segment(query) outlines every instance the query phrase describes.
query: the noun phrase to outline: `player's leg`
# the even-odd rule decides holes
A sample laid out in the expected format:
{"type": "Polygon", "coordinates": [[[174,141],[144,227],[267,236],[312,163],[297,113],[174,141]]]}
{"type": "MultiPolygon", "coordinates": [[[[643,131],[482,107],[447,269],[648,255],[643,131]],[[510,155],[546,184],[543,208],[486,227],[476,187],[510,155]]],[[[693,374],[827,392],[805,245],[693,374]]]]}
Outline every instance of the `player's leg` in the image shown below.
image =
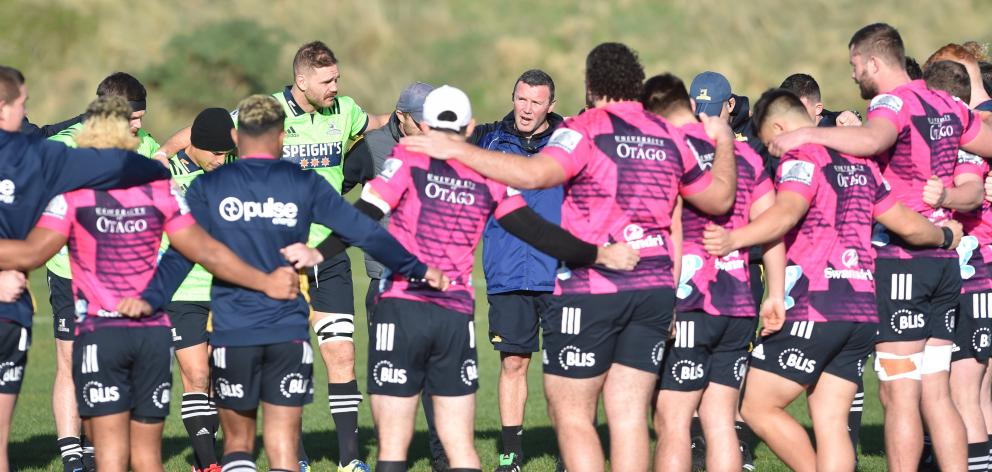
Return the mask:
{"type": "Polygon", "coordinates": [[[567,470],[573,472],[592,472],[604,470],[604,455],[595,426],[598,399],[606,377],[604,373],[591,378],[573,379],[551,374],[544,374],[544,389],[548,404],[548,411],[553,420],[560,451],[567,470]]]}
{"type": "Polygon", "coordinates": [[[112,414],[97,416],[88,419],[92,426],[92,438],[95,449],[96,467],[102,472],[125,472],[129,469],[130,439],[130,413],[125,411],[112,414]]]}
{"type": "Polygon", "coordinates": [[[56,429],[57,443],[62,458],[64,471],[69,472],[82,468],[81,424],[75,399],[75,389],[72,378],[72,346],[75,328],[75,311],[71,289],[71,281],[48,271],[49,298],[53,316],[53,327],[56,349],[56,365],[54,382],[52,388],[52,410],[56,429]]]}
{"type": "Polygon", "coordinates": [[[218,413],[223,431],[223,446],[224,454],[221,460],[223,472],[244,472],[257,470],[253,457],[255,440],[257,409],[239,411],[225,408],[222,403],[218,403],[218,413]]]}
{"type": "Polygon", "coordinates": [[[302,416],[302,406],[296,407],[275,405],[262,401],[263,417],[263,438],[264,446],[271,470],[295,470],[298,466],[297,460],[298,456],[297,452],[302,416]]]}
{"type": "Polygon", "coordinates": [[[805,429],[784,409],[805,390],[804,386],[786,378],[752,366],[748,372],[748,384],[741,410],[742,415],[752,429],[787,466],[795,471],[816,471],[816,455],[805,429]]]}
{"type": "Polygon", "coordinates": [[[353,461],[360,460],[358,456],[358,406],[362,398],[355,376],[355,350],[353,342],[354,328],[354,296],[351,276],[350,259],[343,253],[321,264],[316,274],[310,274],[309,287],[310,302],[313,309],[311,324],[317,336],[319,349],[328,375],[328,402],[338,439],[339,457],[339,466],[348,467],[353,461]]]}
{"type": "Polygon", "coordinates": [[[992,321],[989,317],[992,304],[992,294],[987,291],[978,291],[971,293],[964,293],[960,298],[958,315],[955,333],[956,350],[952,354],[952,364],[950,372],[950,382],[951,394],[955,407],[964,421],[968,444],[968,462],[969,468],[988,464],[989,447],[987,428],[982,408],[982,383],[987,369],[992,340],[992,321]]]}
{"type": "Polygon", "coordinates": [[[138,472],[163,472],[162,455],[162,434],[164,426],[164,418],[145,418],[133,417],[130,422],[130,460],[131,470],[138,472]]]}
{"type": "Polygon", "coordinates": [[[166,310],[172,322],[173,345],[183,387],[181,410],[182,421],[192,444],[194,455],[194,468],[203,469],[219,462],[216,454],[214,436],[217,431],[218,422],[216,408],[211,405],[209,394],[210,380],[208,338],[206,327],[209,310],[207,302],[175,302],[167,305],[166,310]]]}
{"type": "Polygon", "coordinates": [[[1,373],[5,381],[0,386],[0,472],[6,472],[10,470],[11,464],[9,463],[8,446],[12,419],[17,397],[20,391],[26,369],[27,353],[30,346],[31,334],[30,328],[22,327],[15,323],[0,323],[0,358],[7,367],[1,373]]]}
{"type": "Polygon", "coordinates": [[[855,453],[847,429],[847,419],[851,403],[857,391],[857,384],[825,371],[820,377],[815,385],[810,388],[808,402],[817,446],[815,470],[826,471],[848,471],[855,469],[855,453]]]}
{"type": "Polygon", "coordinates": [[[161,447],[163,426],[170,407],[172,380],[172,339],[171,330],[166,327],[145,327],[143,328],[130,328],[128,333],[135,345],[130,366],[130,382],[132,390],[130,461],[132,469],[138,472],[159,472],[163,470],[161,447]]]}
{"type": "Polygon", "coordinates": [[[438,433],[445,448],[451,469],[472,470],[481,470],[480,461],[474,445],[475,393],[469,395],[455,396],[446,396],[436,395],[432,396],[437,411],[440,412],[437,423],[438,433]]]}
{"type": "Polygon", "coordinates": [[[295,470],[299,467],[298,460],[303,405],[312,402],[313,352],[308,339],[274,344],[265,346],[261,368],[261,399],[263,403],[264,431],[263,436],[266,452],[271,468],[285,470],[295,470]]]}
{"type": "Polygon", "coordinates": [[[992,363],[989,362],[983,375],[979,397],[983,416],[988,433],[988,438],[990,461],[992,461],[992,363]]]}
{"type": "Polygon", "coordinates": [[[864,385],[863,380],[858,382],[857,387],[857,391],[855,395],[854,400],[850,406],[848,416],[848,427],[849,438],[856,453],[860,443],[860,431],[862,423],[862,419],[864,408],[864,385]]]}
{"type": "MultiPolygon", "coordinates": [[[[746,426],[739,415],[740,389],[746,373],[749,355],[748,349],[754,336],[757,320],[752,318],[726,318],[708,317],[707,321],[726,324],[717,341],[713,341],[716,347],[710,357],[708,381],[698,410],[707,446],[706,453],[706,469],[713,471],[738,471],[746,467],[745,456],[751,456],[747,443],[740,438],[741,433],[738,428],[746,426]],[[736,449],[741,454],[733,454],[736,449]]],[[[747,435],[754,436],[747,427],[747,435]]]]}
{"type": "Polygon", "coordinates": [[[406,471],[407,453],[413,434],[418,399],[416,395],[403,397],[399,396],[381,395],[370,393],[370,399],[373,417],[376,425],[378,453],[376,470],[390,472],[399,470],[406,471]]]}
{"type": "Polygon", "coordinates": [[[223,435],[223,448],[224,454],[220,461],[223,472],[247,472],[256,470],[253,457],[255,444],[257,411],[261,396],[261,369],[264,353],[264,346],[214,346],[211,353],[210,375],[223,435]]]}

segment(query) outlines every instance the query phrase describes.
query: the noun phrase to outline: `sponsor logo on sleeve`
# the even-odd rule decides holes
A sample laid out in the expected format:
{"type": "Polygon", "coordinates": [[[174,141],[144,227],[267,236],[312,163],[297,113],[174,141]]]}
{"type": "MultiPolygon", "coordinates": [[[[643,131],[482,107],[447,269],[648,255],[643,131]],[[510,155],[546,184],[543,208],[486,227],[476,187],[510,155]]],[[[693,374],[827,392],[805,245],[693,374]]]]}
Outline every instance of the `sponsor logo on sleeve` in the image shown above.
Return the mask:
{"type": "Polygon", "coordinates": [[[792,160],[781,163],[782,171],[779,183],[796,182],[806,185],[811,185],[813,176],[814,166],[812,163],[798,160],[792,160]]]}
{"type": "Polygon", "coordinates": [[[383,164],[382,170],[379,175],[384,181],[389,181],[402,166],[403,164],[401,160],[396,158],[387,158],[383,164]]]}
{"type": "MultiPolygon", "coordinates": [[[[49,203],[44,212],[44,215],[61,219],[65,219],[68,209],[67,201],[64,196],[60,194],[52,199],[49,203]]],[[[3,195],[2,189],[0,189],[0,195],[3,195]]],[[[4,184],[0,181],[0,188],[4,184]]]]}
{"type": "Polygon", "coordinates": [[[877,109],[885,108],[891,110],[892,112],[899,113],[903,106],[903,100],[897,96],[889,94],[882,94],[875,97],[870,103],[868,110],[869,113],[877,109]]]}
{"type": "Polygon", "coordinates": [[[180,190],[173,186],[170,186],[170,193],[175,200],[178,206],[181,215],[189,214],[190,210],[188,204],[180,190]]]}
{"type": "Polygon", "coordinates": [[[549,141],[548,146],[557,147],[569,153],[572,153],[583,138],[582,134],[574,130],[567,128],[558,128],[553,134],[549,141]]]}
{"type": "Polygon", "coordinates": [[[978,166],[982,166],[984,162],[982,158],[976,155],[963,150],[959,149],[958,153],[958,157],[957,164],[969,164],[978,166]]]}

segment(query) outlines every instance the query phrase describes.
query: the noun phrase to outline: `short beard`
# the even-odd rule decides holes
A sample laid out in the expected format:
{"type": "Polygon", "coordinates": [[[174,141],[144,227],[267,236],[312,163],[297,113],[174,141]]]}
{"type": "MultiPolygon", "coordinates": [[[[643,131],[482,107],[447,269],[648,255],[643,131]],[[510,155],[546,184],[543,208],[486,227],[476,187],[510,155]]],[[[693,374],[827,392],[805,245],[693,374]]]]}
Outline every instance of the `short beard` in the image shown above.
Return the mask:
{"type": "Polygon", "coordinates": [[[865,100],[870,100],[874,98],[878,93],[878,88],[876,84],[872,82],[867,78],[863,78],[857,81],[860,91],[861,98],[865,100]]]}

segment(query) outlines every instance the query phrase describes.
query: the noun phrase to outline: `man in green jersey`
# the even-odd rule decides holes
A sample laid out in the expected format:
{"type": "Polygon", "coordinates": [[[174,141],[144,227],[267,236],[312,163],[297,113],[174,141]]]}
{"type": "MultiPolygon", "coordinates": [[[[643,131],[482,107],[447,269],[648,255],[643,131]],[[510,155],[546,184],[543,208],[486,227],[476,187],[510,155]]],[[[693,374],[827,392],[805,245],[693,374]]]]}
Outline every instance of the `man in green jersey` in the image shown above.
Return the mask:
{"type": "MultiPolygon", "coordinates": [[[[80,418],[78,413],[72,376],[72,354],[76,314],[73,299],[67,247],[63,247],[47,264],[50,301],[53,313],[56,344],[56,371],[52,397],[52,403],[57,435],[57,445],[61,454],[65,471],[69,472],[82,468],[85,461],[87,470],[93,470],[92,447],[88,440],[80,440],[80,418]]],[[[141,127],[146,111],[146,89],[135,77],[123,72],[114,72],[98,84],[96,93],[98,97],[119,96],[127,100],[132,110],[130,125],[131,131],[140,141],[136,153],[151,157],[159,148],[159,144],[141,127]]],[[[63,143],[70,147],[76,147],[75,136],[82,127],[82,123],[78,123],[56,134],[49,139],[63,143]]]]}
{"type": "MultiPolygon", "coordinates": [[[[348,144],[368,130],[378,128],[388,123],[389,115],[369,115],[349,97],[338,94],[339,70],[337,58],[327,45],[317,40],[303,45],[295,54],[293,63],[294,83],[273,94],[286,113],[282,159],[298,164],[301,168],[316,171],[340,192],[343,184],[343,165],[348,144]]],[[[366,471],[369,467],[359,458],[358,439],[358,407],[362,397],[357,385],[354,369],[355,352],[352,338],[354,333],[354,299],[350,262],[346,254],[342,253],[307,271],[309,299],[312,308],[311,325],[317,335],[321,354],[328,374],[328,400],[338,439],[339,451],[339,471],[366,471]]],[[[188,146],[190,132],[188,127],[166,142],[163,152],[188,146]]],[[[312,225],[307,245],[315,247],[330,234],[330,230],[320,225],[312,225]]],[[[307,469],[305,462],[300,468],[307,469]]]]}
{"type": "MultiPolygon", "coordinates": [[[[194,454],[193,471],[198,472],[221,472],[213,438],[219,426],[216,407],[209,397],[210,380],[207,323],[210,310],[210,295],[212,275],[197,263],[192,269],[173,296],[172,301],[165,308],[172,322],[173,345],[179,366],[183,388],[181,411],[182,420],[190,438],[194,454]]],[[[191,129],[191,144],[169,158],[169,168],[175,183],[179,185],[183,194],[197,177],[226,163],[235,149],[232,133],[234,124],[229,113],[221,108],[208,108],[197,114],[191,129]]],[[[163,238],[162,253],[168,248],[168,238],[163,238]]]]}

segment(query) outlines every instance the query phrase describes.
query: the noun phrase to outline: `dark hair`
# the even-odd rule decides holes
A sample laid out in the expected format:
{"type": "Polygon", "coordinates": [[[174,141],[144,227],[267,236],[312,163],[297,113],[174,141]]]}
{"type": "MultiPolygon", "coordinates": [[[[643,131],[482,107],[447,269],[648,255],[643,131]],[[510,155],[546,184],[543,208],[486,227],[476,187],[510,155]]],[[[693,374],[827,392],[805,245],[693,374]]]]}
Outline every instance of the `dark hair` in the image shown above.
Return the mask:
{"type": "Polygon", "coordinates": [[[147,94],[146,89],[136,77],[124,72],[115,72],[101,81],[97,88],[96,93],[97,97],[115,96],[123,98],[128,101],[138,102],[146,100],[147,94]]]}
{"type": "Polygon", "coordinates": [[[787,77],[779,87],[791,91],[799,97],[808,99],[813,102],[820,102],[822,98],[819,86],[817,82],[811,75],[803,73],[796,73],[787,77]]]}
{"type": "Polygon", "coordinates": [[[25,77],[19,70],[12,67],[0,65],[0,102],[7,103],[11,103],[20,97],[20,88],[25,82],[25,77]]]}
{"type": "Polygon", "coordinates": [[[979,65],[980,69],[984,88],[989,95],[992,95],[992,63],[981,61],[980,60],[979,65]]]}
{"type": "Polygon", "coordinates": [[[692,107],[690,98],[684,82],[678,77],[670,73],[652,76],[644,83],[641,98],[641,102],[645,109],[659,115],[665,116],[681,108],[692,113],[692,107]]]}
{"type": "Polygon", "coordinates": [[[271,95],[252,95],[241,101],[238,106],[238,134],[243,133],[249,136],[256,137],[270,132],[284,130],[285,110],[271,95]]]}
{"type": "Polygon", "coordinates": [[[790,111],[800,114],[804,116],[808,116],[807,111],[797,95],[790,90],[780,88],[776,89],[770,89],[763,93],[755,105],[752,116],[752,120],[756,129],[760,132],[766,120],[790,111]]]}
{"type": "Polygon", "coordinates": [[[875,23],[866,26],[857,31],[852,37],[849,43],[849,49],[853,48],[856,53],[864,55],[878,57],[890,65],[904,68],[906,61],[904,44],[898,31],[893,27],[884,23],[875,23]]]}
{"type": "Polygon", "coordinates": [[[914,58],[910,56],[906,56],[905,63],[905,67],[907,74],[911,80],[918,80],[923,78],[923,71],[921,67],[918,62],[914,58]]]}
{"type": "Polygon", "coordinates": [[[522,82],[530,86],[547,86],[550,91],[550,101],[554,102],[555,96],[555,85],[552,77],[542,70],[538,69],[531,69],[524,72],[515,82],[512,94],[515,94],[517,85],[522,82]]]}
{"type": "Polygon", "coordinates": [[[293,66],[294,74],[298,74],[305,69],[309,70],[331,66],[337,64],[337,60],[332,50],[326,44],[321,41],[312,41],[300,47],[296,53],[293,60],[293,66]]]}
{"type": "Polygon", "coordinates": [[[645,76],[643,68],[640,63],[636,52],[621,43],[602,43],[594,48],[588,55],[586,61],[586,83],[587,91],[594,99],[601,98],[617,100],[636,100],[640,98],[642,86],[645,76]]]}
{"type": "Polygon", "coordinates": [[[924,79],[928,88],[935,90],[942,90],[958,98],[966,103],[970,102],[971,96],[971,88],[969,75],[965,66],[957,62],[947,60],[934,62],[926,68],[924,75],[924,79]]]}

